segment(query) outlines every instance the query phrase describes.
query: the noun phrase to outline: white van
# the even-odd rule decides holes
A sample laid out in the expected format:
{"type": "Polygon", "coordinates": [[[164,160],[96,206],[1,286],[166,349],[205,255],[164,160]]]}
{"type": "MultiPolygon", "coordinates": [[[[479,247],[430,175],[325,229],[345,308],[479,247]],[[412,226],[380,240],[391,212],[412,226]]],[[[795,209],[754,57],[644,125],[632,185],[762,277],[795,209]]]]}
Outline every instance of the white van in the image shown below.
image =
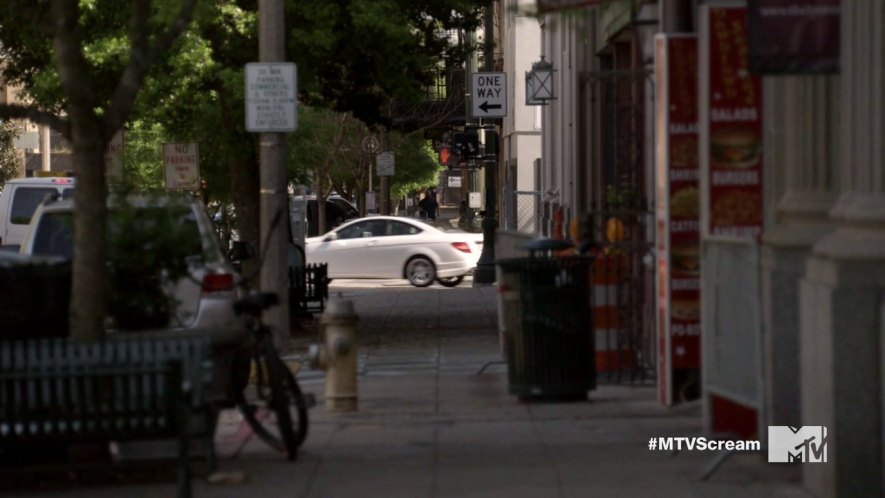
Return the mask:
{"type": "Polygon", "coordinates": [[[40,203],[49,195],[57,195],[61,198],[73,198],[74,179],[65,177],[37,177],[10,180],[5,185],[0,196],[0,246],[5,250],[12,250],[16,251],[24,239],[32,216],[40,203]]]}

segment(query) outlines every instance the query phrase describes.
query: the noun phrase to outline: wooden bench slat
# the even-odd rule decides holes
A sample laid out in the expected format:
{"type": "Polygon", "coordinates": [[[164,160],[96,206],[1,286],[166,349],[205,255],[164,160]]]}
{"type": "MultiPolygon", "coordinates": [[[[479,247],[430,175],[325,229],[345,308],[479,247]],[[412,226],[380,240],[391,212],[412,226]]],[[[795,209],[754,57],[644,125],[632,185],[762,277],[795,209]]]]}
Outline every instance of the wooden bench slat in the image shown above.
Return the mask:
{"type": "Polygon", "coordinates": [[[70,441],[175,438],[179,440],[179,471],[188,477],[187,452],[190,437],[201,437],[207,441],[209,461],[214,464],[209,403],[211,376],[211,344],[208,337],[165,336],[161,337],[120,335],[106,341],[91,343],[76,343],[63,339],[0,342],[0,445],[9,441],[70,441]],[[189,421],[195,415],[207,418],[203,432],[193,430],[189,421]]]}

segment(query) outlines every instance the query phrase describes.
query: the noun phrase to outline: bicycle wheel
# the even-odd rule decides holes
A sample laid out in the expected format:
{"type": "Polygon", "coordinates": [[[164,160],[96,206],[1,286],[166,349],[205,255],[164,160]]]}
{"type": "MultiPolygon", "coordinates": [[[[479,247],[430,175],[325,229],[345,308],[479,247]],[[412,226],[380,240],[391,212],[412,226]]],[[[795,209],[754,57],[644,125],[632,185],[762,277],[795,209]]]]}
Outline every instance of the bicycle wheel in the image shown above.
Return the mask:
{"type": "Polygon", "coordinates": [[[236,402],[241,413],[252,430],[260,439],[273,448],[286,453],[290,460],[297,458],[297,450],[306,439],[308,427],[307,403],[295,377],[275,352],[271,355],[263,354],[263,362],[257,359],[253,362],[257,381],[243,390],[238,390],[236,402]]]}

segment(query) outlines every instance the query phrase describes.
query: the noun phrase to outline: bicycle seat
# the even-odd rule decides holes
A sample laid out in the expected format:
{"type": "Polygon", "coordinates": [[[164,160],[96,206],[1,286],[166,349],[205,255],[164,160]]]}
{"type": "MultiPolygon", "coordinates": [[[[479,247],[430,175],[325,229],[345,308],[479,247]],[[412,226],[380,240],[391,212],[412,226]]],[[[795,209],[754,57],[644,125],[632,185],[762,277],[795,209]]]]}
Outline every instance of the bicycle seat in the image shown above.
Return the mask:
{"type": "Polygon", "coordinates": [[[277,293],[267,292],[251,292],[234,304],[234,309],[237,314],[259,315],[262,311],[280,303],[277,293]]]}

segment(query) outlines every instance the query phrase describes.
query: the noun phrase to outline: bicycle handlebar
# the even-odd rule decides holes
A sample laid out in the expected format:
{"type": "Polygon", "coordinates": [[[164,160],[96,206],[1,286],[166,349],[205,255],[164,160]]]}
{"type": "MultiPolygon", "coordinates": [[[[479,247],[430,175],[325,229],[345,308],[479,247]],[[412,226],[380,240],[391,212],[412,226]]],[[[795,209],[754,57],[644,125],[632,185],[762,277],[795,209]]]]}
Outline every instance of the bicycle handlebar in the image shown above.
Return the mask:
{"type": "Polygon", "coordinates": [[[246,296],[239,300],[234,305],[234,311],[238,314],[245,314],[251,316],[259,316],[266,309],[279,304],[279,298],[277,294],[272,292],[249,292],[246,296]]]}

